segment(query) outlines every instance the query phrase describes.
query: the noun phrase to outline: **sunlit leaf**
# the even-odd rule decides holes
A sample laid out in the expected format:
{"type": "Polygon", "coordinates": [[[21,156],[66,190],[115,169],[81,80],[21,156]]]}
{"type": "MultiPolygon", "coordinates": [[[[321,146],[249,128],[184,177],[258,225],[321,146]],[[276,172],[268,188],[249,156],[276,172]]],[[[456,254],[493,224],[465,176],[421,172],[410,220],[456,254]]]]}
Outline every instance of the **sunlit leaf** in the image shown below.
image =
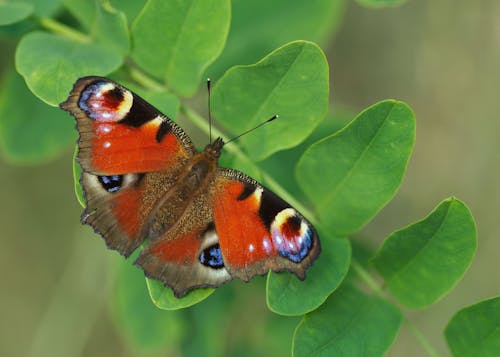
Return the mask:
{"type": "Polygon", "coordinates": [[[374,265],[382,275],[391,291],[401,303],[409,307],[418,308],[428,306],[443,296],[456,285],[470,265],[476,249],[476,229],[474,220],[468,208],[460,201],[454,198],[449,198],[441,203],[430,215],[420,221],[393,233],[385,241],[373,260],[374,265]]]}
{"type": "Polygon", "coordinates": [[[277,49],[254,65],[233,67],[215,84],[212,97],[212,106],[216,119],[234,133],[239,134],[263,122],[277,113],[280,118],[260,128],[254,133],[242,137],[239,141],[253,160],[262,160],[277,151],[297,145],[307,137],[322,120],[328,110],[328,65],[321,49],[313,43],[302,41],[296,41],[277,49]]]}
{"type": "Polygon", "coordinates": [[[202,75],[207,66],[215,60],[221,52],[225,43],[230,21],[230,0],[212,0],[204,1],[198,0],[176,1],[149,0],[134,22],[132,29],[132,35],[134,39],[134,47],[132,53],[132,58],[143,70],[167,83],[172,90],[184,96],[192,95],[198,87],[202,75]]]}
{"type": "Polygon", "coordinates": [[[347,273],[349,268],[351,248],[348,239],[331,239],[327,236],[323,236],[321,241],[322,245],[322,249],[319,257],[308,270],[306,280],[300,281],[295,275],[288,273],[269,273],[267,281],[267,303],[269,308],[276,313],[283,315],[302,315],[315,309],[323,303],[326,299],[340,284],[347,273]]]}
{"type": "Polygon", "coordinates": [[[15,23],[20,21],[24,19],[30,15],[34,11],[34,6],[28,1],[24,2],[20,1],[14,1],[4,1],[0,2],[0,25],[7,25],[15,23]]]}
{"type": "Polygon", "coordinates": [[[496,297],[478,303],[458,311],[449,322],[445,330],[446,339],[453,355],[459,357],[472,357],[476,356],[487,357],[495,357],[499,355],[500,349],[500,297],[496,297]]]}
{"type": "Polygon", "coordinates": [[[314,204],[323,228],[339,236],[349,235],[362,227],[391,199],[399,187],[414,145],[415,135],[415,120],[411,109],[404,103],[392,100],[386,100],[378,103],[363,111],[350,123],[340,131],[312,145],[303,155],[296,168],[296,175],[300,186],[314,204]]]}
{"type": "Polygon", "coordinates": [[[117,55],[115,51],[105,46],[89,43],[81,43],[47,33],[37,31],[24,36],[17,47],[16,56],[16,67],[19,73],[23,75],[28,86],[33,93],[48,104],[55,106],[67,98],[74,82],[80,77],[87,75],[106,75],[120,66],[122,62],[122,57],[117,55]]]}
{"type": "Polygon", "coordinates": [[[306,315],[297,328],[294,336],[292,349],[294,357],[307,356],[332,356],[341,357],[368,356],[372,357],[383,356],[395,339],[402,320],[401,312],[388,301],[366,295],[349,286],[345,286],[332,294],[320,308],[311,313],[306,315]]]}
{"type": "Polygon", "coordinates": [[[214,292],[214,288],[203,288],[191,290],[191,291],[181,298],[175,297],[172,290],[170,288],[166,287],[159,281],[152,279],[146,279],[151,299],[158,308],[166,310],[175,310],[185,308],[196,304],[205,299],[214,292]]]}

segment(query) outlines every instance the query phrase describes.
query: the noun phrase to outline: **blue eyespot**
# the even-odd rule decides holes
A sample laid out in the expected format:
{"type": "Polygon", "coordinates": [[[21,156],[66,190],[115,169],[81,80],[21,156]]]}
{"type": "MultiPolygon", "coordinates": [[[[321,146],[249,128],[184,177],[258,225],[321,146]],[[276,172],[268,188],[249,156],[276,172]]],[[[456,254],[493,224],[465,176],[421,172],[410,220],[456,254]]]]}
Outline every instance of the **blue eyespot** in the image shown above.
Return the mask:
{"type": "Polygon", "coordinates": [[[307,230],[302,239],[302,240],[298,247],[298,250],[296,251],[287,250],[285,245],[279,248],[278,252],[281,256],[286,258],[295,263],[299,263],[307,256],[310,251],[312,247],[312,238],[313,232],[309,226],[307,230]]]}
{"type": "Polygon", "coordinates": [[[121,188],[123,181],[123,176],[121,175],[113,175],[111,176],[98,176],[98,179],[104,189],[110,193],[112,193],[116,192],[121,188]]]}
{"type": "Polygon", "coordinates": [[[214,269],[220,269],[224,267],[224,263],[222,255],[219,244],[215,244],[203,250],[200,254],[199,259],[202,264],[206,266],[210,267],[214,269]]]}

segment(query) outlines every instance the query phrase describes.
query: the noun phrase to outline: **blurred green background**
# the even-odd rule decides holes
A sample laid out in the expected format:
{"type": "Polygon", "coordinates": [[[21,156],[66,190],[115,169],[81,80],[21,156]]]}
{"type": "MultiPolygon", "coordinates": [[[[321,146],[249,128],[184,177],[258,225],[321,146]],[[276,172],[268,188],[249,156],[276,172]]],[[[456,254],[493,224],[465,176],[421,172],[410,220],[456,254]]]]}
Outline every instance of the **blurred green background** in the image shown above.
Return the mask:
{"type": "MultiPolygon", "coordinates": [[[[500,102],[497,98],[500,74],[500,3],[494,0],[472,1],[411,1],[400,7],[372,10],[348,1],[338,32],[322,45],[330,63],[333,107],[354,113],[382,99],[393,98],[405,101],[414,109],[417,120],[417,142],[402,187],[393,201],[354,239],[374,249],[390,232],[423,217],[445,197],[454,195],[469,204],[478,226],[478,249],[472,265],[456,289],[435,305],[423,311],[406,311],[433,346],[444,356],[450,355],[441,331],[457,309],[499,294],[500,245],[495,226],[500,208],[498,182],[500,145],[498,141],[500,102]]],[[[257,278],[250,284],[233,282],[218,289],[210,298],[187,311],[173,312],[155,310],[147,296],[147,291],[140,271],[131,268],[129,275],[137,285],[144,284],[143,295],[121,297],[117,271],[129,268],[116,253],[106,250],[100,237],[78,223],[81,210],[73,194],[72,161],[73,146],[69,145],[66,151],[53,160],[34,166],[19,166],[0,156],[0,223],[1,231],[0,267],[3,275],[0,298],[0,356],[173,356],[206,354],[245,355],[288,355],[293,331],[299,319],[280,317],[269,312],[265,304],[264,278],[257,278]],[[157,325],[129,326],[118,318],[124,314],[153,315],[157,325]],[[166,335],[163,345],[148,336],[160,332],[166,335]],[[132,300],[138,310],[126,311],[132,300]]],[[[424,356],[425,352],[409,329],[404,325],[388,356],[424,356]]],[[[1,69],[11,66],[15,41],[2,36],[0,60],[1,69]]],[[[252,19],[254,28],[259,29],[259,19],[252,19]]]]}

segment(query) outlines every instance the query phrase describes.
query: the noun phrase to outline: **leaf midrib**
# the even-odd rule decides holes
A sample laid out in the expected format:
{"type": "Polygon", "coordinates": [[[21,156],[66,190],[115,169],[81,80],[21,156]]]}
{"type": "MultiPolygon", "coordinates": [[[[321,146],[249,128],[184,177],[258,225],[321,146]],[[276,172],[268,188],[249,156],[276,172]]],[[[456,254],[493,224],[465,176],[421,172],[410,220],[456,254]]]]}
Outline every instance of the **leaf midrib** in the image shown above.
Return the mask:
{"type": "Polygon", "coordinates": [[[172,71],[172,67],[176,62],[179,47],[180,39],[183,38],[185,28],[187,21],[187,20],[191,14],[192,10],[194,6],[194,1],[197,1],[195,0],[194,0],[190,2],[186,12],[186,16],[183,17],[181,25],[174,42],[174,46],[172,47],[172,51],[169,62],[168,63],[166,67],[165,74],[167,76],[169,76],[172,71]]]}
{"type": "MultiPolygon", "coordinates": [[[[290,71],[294,66],[298,59],[303,53],[307,44],[306,41],[300,45],[302,47],[295,57],[292,63],[288,67],[286,71],[276,83],[273,87],[268,93],[265,99],[259,106],[255,106],[254,114],[250,116],[250,120],[246,123],[255,123],[259,119],[263,118],[258,118],[257,114],[261,112],[262,108],[266,106],[270,100],[274,93],[281,85],[284,80],[287,76],[290,71]]],[[[248,66],[251,68],[259,66],[260,62],[255,65],[248,66]]],[[[272,52],[269,56],[273,56],[272,52]]],[[[251,125],[247,126],[250,127],[251,125]]]]}
{"type": "Polygon", "coordinates": [[[382,131],[387,122],[387,121],[398,102],[394,102],[389,112],[386,116],[382,124],[378,128],[376,133],[370,140],[368,144],[358,157],[347,173],[338,184],[326,197],[320,204],[318,204],[317,210],[321,211],[327,206],[328,206],[348,180],[355,173],[356,169],[367,153],[371,148],[373,144],[378,137],[382,131]]]}
{"type": "Polygon", "coordinates": [[[449,215],[451,207],[453,203],[451,201],[446,210],[446,212],[438,227],[434,232],[430,238],[425,243],[425,244],[418,248],[415,254],[403,265],[401,267],[398,271],[393,274],[390,278],[386,279],[387,284],[390,284],[396,278],[408,270],[409,268],[421,254],[427,250],[429,246],[434,240],[443,227],[449,215]]]}
{"type": "Polygon", "coordinates": [[[342,330],[341,332],[330,338],[320,346],[312,351],[306,356],[315,356],[326,349],[337,340],[346,334],[355,323],[360,319],[361,315],[365,315],[367,311],[369,311],[373,305],[374,305],[375,301],[370,300],[366,300],[361,306],[361,308],[356,311],[356,314],[352,318],[342,330]]]}

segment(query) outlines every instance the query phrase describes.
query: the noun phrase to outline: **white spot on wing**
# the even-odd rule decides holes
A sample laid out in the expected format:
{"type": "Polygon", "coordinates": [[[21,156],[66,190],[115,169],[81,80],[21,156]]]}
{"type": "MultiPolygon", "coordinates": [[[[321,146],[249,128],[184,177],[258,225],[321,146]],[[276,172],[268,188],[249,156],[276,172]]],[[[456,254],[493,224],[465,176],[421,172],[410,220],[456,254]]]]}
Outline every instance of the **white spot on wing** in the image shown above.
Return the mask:
{"type": "Polygon", "coordinates": [[[255,249],[254,245],[253,244],[249,244],[248,248],[249,252],[253,252],[255,249]]]}

